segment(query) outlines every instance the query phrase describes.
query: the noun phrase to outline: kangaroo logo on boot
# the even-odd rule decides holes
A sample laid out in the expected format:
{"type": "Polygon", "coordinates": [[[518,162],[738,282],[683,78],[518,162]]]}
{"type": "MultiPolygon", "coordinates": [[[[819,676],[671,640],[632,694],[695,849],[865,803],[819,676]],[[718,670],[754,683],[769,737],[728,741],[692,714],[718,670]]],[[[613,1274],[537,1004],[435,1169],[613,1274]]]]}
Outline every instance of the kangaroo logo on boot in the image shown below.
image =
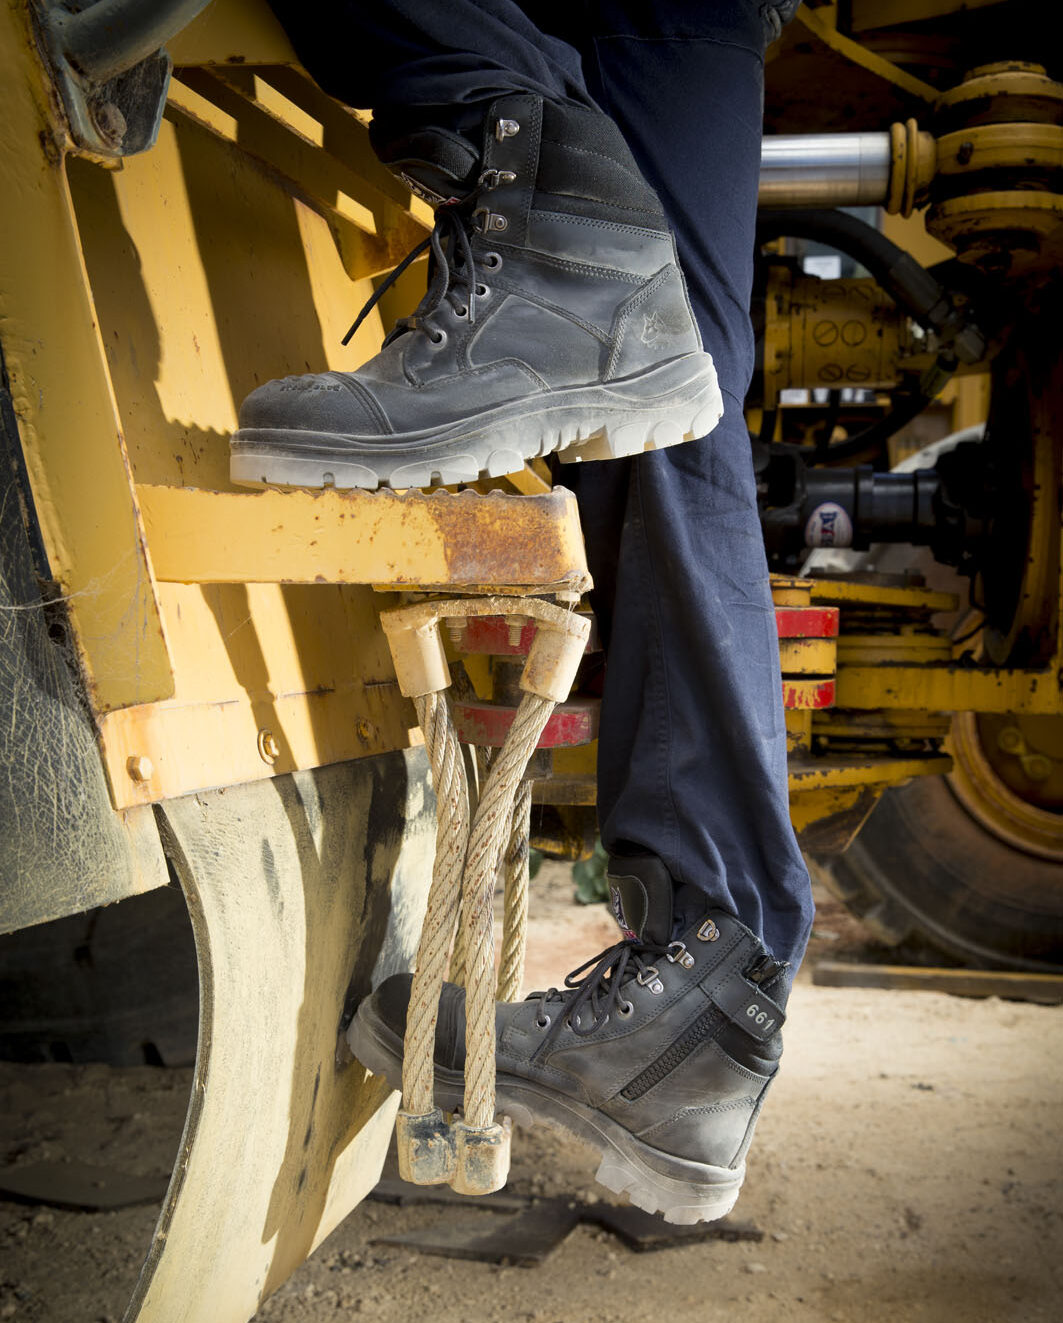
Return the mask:
{"type": "Polygon", "coordinates": [[[649,347],[655,347],[668,339],[673,339],[682,334],[685,328],[674,319],[662,314],[660,310],[656,309],[643,315],[643,325],[640,335],[641,342],[649,347]]]}
{"type": "Polygon", "coordinates": [[[614,917],[624,937],[628,940],[637,940],[637,934],[631,927],[625,915],[622,898],[619,890],[616,886],[610,885],[610,907],[614,917]]]}

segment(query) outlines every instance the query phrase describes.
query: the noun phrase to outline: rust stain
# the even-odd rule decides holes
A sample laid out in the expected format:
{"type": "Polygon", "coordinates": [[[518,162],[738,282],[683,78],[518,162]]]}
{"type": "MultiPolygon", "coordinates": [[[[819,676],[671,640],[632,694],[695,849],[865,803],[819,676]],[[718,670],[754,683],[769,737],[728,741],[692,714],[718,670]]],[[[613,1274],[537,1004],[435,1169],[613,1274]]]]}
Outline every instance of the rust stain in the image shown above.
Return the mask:
{"type": "Polygon", "coordinates": [[[586,573],[574,499],[567,493],[554,492],[540,496],[483,495],[467,492],[424,497],[446,559],[448,579],[454,584],[542,584],[577,578],[586,573]]]}

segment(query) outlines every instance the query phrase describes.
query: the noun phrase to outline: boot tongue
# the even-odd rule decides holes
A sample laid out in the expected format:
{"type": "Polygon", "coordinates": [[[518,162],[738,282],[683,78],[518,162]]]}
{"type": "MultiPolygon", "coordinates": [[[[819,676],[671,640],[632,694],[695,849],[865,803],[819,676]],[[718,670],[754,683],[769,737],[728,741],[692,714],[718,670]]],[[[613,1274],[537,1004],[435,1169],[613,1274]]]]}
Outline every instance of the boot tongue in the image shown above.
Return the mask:
{"type": "Polygon", "coordinates": [[[479,174],[480,156],[469,140],[458,133],[443,128],[427,127],[377,145],[376,149],[383,163],[416,193],[434,207],[466,196],[474,187],[479,174]]]}
{"type": "Polygon", "coordinates": [[[607,877],[613,914],[626,938],[664,945],[671,941],[673,930],[673,880],[661,861],[654,856],[611,857],[607,877]]]}

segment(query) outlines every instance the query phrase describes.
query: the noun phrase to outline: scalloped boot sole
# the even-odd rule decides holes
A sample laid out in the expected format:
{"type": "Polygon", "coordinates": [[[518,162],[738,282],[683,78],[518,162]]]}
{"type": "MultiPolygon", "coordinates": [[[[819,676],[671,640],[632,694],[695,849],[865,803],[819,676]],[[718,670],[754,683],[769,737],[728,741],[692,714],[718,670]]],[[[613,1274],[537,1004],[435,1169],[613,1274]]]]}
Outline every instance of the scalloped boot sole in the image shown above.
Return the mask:
{"type": "Polygon", "coordinates": [[[698,350],[634,376],[601,384],[564,388],[519,399],[440,428],[382,437],[363,437],[285,429],[240,429],[233,436],[230,478],[239,485],[350,489],[415,488],[473,482],[482,477],[499,477],[519,471],[527,460],[557,452],[562,463],[620,458],[674,445],[712,432],[723,412],[723,403],[710,354],[698,350]]]}

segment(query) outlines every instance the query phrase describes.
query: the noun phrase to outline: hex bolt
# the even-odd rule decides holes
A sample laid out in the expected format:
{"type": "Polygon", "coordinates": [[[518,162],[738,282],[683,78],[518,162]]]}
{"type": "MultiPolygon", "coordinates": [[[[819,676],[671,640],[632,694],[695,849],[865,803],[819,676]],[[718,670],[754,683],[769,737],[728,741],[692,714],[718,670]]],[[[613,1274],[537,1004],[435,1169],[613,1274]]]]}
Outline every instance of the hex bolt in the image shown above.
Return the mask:
{"type": "Polygon", "coordinates": [[[271,765],[275,763],[280,756],[281,748],[273,732],[267,728],[262,728],[258,731],[257,744],[259,754],[263,761],[271,765]]]}
{"type": "Polygon", "coordinates": [[[1035,781],[1045,781],[1051,776],[1053,768],[1051,759],[1041,754],[1030,754],[1022,758],[1021,763],[1023,770],[1028,778],[1035,781]]]}
{"type": "Polygon", "coordinates": [[[120,108],[113,101],[103,101],[92,104],[90,113],[93,124],[103,140],[114,147],[119,147],[126,137],[128,129],[126,118],[120,108]]]}
{"type": "Polygon", "coordinates": [[[152,777],[154,769],[151,760],[143,755],[131,755],[127,760],[126,766],[128,774],[133,781],[139,783],[147,782],[152,777]]]}
{"type": "Polygon", "coordinates": [[[463,617],[453,617],[445,619],[444,623],[447,629],[450,640],[456,648],[461,648],[465,635],[467,624],[467,620],[463,617]]]}
{"type": "Polygon", "coordinates": [[[1019,756],[1025,751],[1025,741],[1021,732],[1017,727],[1008,726],[1001,729],[997,736],[997,745],[1002,752],[1019,756]]]}
{"type": "Polygon", "coordinates": [[[525,618],[517,616],[508,616],[504,618],[508,628],[508,645],[513,648],[519,647],[525,623],[525,618]]]}

